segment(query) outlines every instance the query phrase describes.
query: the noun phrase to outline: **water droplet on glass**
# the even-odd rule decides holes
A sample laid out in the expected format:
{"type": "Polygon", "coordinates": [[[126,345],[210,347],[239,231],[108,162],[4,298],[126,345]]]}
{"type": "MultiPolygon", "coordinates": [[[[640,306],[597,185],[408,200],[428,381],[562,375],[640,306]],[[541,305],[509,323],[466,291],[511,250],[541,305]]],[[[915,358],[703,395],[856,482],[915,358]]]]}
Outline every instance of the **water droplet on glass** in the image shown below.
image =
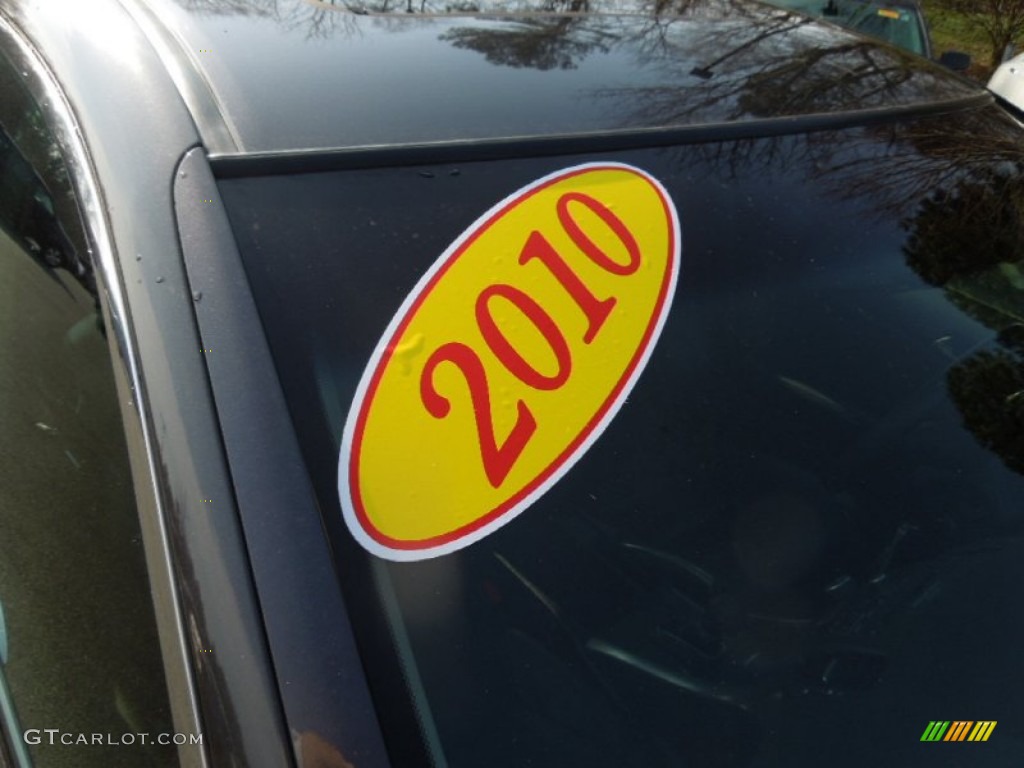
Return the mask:
{"type": "Polygon", "coordinates": [[[202,298],[202,294],[203,295],[201,291],[195,291],[192,293],[192,297],[195,302],[199,302],[202,298]]]}
{"type": "Polygon", "coordinates": [[[164,281],[164,277],[162,276],[158,276],[156,279],[156,283],[163,283],[164,281]]]}

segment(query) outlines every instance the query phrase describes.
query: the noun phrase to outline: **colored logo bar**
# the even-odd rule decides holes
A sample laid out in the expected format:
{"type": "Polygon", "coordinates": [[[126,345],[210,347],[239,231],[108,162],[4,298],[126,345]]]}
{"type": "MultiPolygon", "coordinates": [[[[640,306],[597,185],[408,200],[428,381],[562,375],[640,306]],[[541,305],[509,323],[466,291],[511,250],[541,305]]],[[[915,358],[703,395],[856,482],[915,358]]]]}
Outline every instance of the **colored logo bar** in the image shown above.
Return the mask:
{"type": "Polygon", "coordinates": [[[996,726],[997,721],[930,721],[921,737],[920,741],[987,741],[996,726]]]}

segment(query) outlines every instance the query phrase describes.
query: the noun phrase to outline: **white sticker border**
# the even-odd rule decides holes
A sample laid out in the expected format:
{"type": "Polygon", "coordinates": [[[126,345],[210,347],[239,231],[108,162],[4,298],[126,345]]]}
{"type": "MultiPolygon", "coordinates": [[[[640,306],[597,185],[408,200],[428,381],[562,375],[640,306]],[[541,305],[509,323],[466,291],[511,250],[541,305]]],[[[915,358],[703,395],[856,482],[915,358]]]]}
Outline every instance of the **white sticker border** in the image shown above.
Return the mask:
{"type": "Polygon", "coordinates": [[[370,553],[390,561],[411,562],[435,558],[463,549],[488,536],[516,518],[551,489],[589,450],[616,416],[643,372],[659,340],[673,303],[681,269],[682,229],[673,199],[658,179],[639,167],[617,162],[592,162],[572,166],[550,173],[508,195],[481,215],[455,239],[415,284],[391,319],[373,351],[361,376],[346,419],[339,453],[338,470],[338,491],[345,523],[355,540],[370,553]],[[480,233],[480,228],[499,212],[536,189],[553,183],[562,178],[602,169],[626,170],[642,177],[650,183],[659,194],[669,215],[673,239],[669,264],[671,272],[662,306],[647,343],[614,400],[608,405],[599,421],[591,426],[588,435],[547,477],[528,494],[493,520],[453,540],[426,547],[395,548],[383,544],[365,530],[354,505],[349,476],[355,432],[371,382],[386,352],[410,310],[439,273],[468,240],[480,233]]]}

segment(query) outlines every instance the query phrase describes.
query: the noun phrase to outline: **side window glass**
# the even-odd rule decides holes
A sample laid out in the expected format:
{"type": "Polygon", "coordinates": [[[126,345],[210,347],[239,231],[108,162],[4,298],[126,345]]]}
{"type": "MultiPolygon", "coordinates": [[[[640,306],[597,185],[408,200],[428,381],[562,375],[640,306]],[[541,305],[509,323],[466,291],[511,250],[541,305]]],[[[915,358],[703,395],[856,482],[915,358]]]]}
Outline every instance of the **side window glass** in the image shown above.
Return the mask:
{"type": "Polygon", "coordinates": [[[20,74],[0,57],[0,616],[0,714],[14,759],[27,753],[35,766],[163,766],[175,764],[176,753],[169,737],[173,731],[141,536],[112,367],[79,212],[61,156],[37,106],[22,85],[20,74]]]}

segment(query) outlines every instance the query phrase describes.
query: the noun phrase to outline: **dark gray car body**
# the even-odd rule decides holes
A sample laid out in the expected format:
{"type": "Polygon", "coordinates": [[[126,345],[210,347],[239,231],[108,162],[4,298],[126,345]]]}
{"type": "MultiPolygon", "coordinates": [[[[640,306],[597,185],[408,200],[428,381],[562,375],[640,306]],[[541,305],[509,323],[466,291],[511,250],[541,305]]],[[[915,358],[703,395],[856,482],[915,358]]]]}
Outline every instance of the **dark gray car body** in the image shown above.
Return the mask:
{"type": "Polygon", "coordinates": [[[751,4],[707,6],[680,22],[650,14],[588,19],[568,37],[594,57],[563,68],[556,50],[551,68],[462,68],[444,34],[472,48],[487,31],[514,37],[536,21],[529,15],[434,17],[354,13],[321,2],[291,2],[248,8],[108,0],[66,5],[15,0],[0,11],[0,43],[44,103],[59,134],[85,214],[120,387],[177,725],[206,733],[206,750],[181,751],[185,765],[293,765],[295,734],[314,732],[361,767],[415,764],[423,757],[415,745],[385,744],[372,703],[331,553],[281,388],[214,179],[269,169],[351,168],[678,145],[714,138],[778,135],[837,125],[864,124],[983,108],[992,97],[924,62],[913,64],[854,37],[751,4]],[[880,91],[871,84],[829,89],[829,72],[808,68],[791,100],[758,104],[734,95],[773,66],[788,67],[803,54],[816,61],[824,39],[843,57],[874,58],[905,75],[900,85],[880,91]],[[709,35],[747,35],[730,55],[712,56],[707,49],[602,50],[603,41],[662,23],[701,24],[709,35]],[[628,108],[637,92],[664,89],[679,109],[657,118],[628,108]],[[782,34],[796,46],[779,59],[762,40],[782,34]],[[199,656],[203,645],[218,649],[212,657],[199,656]]]}

